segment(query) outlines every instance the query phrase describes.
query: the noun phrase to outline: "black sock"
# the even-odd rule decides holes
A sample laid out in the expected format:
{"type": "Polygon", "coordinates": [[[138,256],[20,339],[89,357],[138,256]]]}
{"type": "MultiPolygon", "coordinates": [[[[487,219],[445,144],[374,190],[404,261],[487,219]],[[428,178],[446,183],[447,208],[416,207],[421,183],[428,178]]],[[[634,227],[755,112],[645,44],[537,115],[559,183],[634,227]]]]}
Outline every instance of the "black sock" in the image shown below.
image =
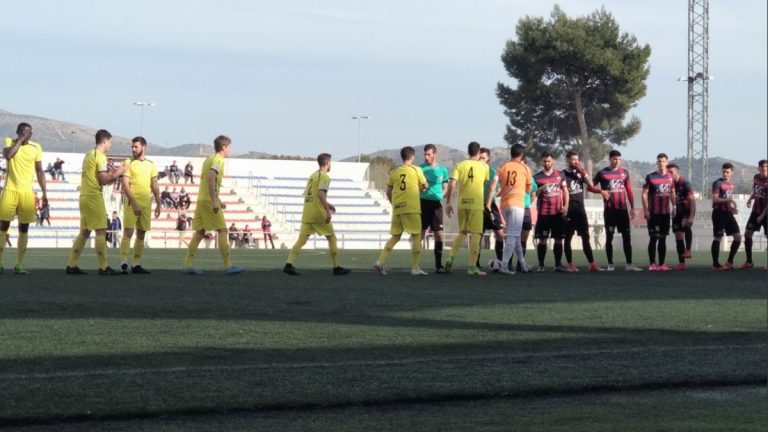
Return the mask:
{"type": "Polygon", "coordinates": [[[632,264],[633,260],[632,259],[632,253],[631,236],[629,232],[625,233],[622,233],[623,248],[626,259],[626,264],[632,264]]]}
{"type": "Polygon", "coordinates": [[[734,240],[731,245],[731,246],[728,258],[728,263],[733,263],[733,260],[740,246],[741,242],[740,240],[734,240]]]}
{"type": "Polygon", "coordinates": [[[565,238],[563,247],[565,254],[566,260],[569,264],[573,262],[573,255],[571,243],[573,237],[574,236],[570,235],[565,238]]]}
{"type": "Polygon", "coordinates": [[[678,255],[679,263],[682,263],[681,264],[685,262],[685,257],[684,259],[683,255],[686,249],[685,248],[685,243],[683,239],[676,239],[676,246],[678,255]]]}
{"type": "Polygon", "coordinates": [[[435,264],[436,268],[441,268],[442,266],[443,241],[441,240],[435,240],[435,250],[434,248],[435,264]]]}
{"type": "Polygon", "coordinates": [[[752,253],[753,241],[752,237],[745,237],[744,241],[746,256],[746,261],[751,264],[753,262],[752,257],[752,253]]]}
{"type": "Polygon", "coordinates": [[[613,247],[612,243],[613,237],[613,232],[606,232],[605,250],[606,252],[608,264],[613,264],[613,247]]]}
{"type": "Polygon", "coordinates": [[[713,266],[716,267],[720,267],[719,258],[720,240],[713,240],[711,246],[711,254],[713,262],[713,266]]]}
{"type": "Polygon", "coordinates": [[[648,248],[648,252],[649,260],[650,264],[655,264],[656,260],[656,253],[657,243],[658,239],[654,236],[652,235],[649,240],[648,248]]]}
{"type": "Polygon", "coordinates": [[[589,263],[593,263],[594,261],[593,253],[588,236],[585,236],[581,238],[582,242],[582,246],[584,251],[584,253],[589,263]]]}
{"type": "Polygon", "coordinates": [[[563,253],[563,244],[559,242],[556,242],[553,247],[556,268],[561,266],[562,257],[563,253]]]}
{"type": "Polygon", "coordinates": [[[666,241],[666,236],[661,236],[658,241],[658,261],[660,266],[665,264],[666,252],[667,252],[666,241]]]}
{"type": "Polygon", "coordinates": [[[544,262],[547,248],[546,243],[543,242],[538,244],[537,248],[537,252],[538,256],[539,266],[544,266],[544,262]]]}
{"type": "Polygon", "coordinates": [[[504,241],[502,240],[496,240],[495,243],[495,248],[496,256],[498,260],[502,260],[503,256],[504,241]]]}
{"type": "Polygon", "coordinates": [[[685,236],[685,249],[687,250],[691,250],[692,248],[692,239],[693,235],[692,230],[690,227],[686,227],[684,232],[685,236]]]}

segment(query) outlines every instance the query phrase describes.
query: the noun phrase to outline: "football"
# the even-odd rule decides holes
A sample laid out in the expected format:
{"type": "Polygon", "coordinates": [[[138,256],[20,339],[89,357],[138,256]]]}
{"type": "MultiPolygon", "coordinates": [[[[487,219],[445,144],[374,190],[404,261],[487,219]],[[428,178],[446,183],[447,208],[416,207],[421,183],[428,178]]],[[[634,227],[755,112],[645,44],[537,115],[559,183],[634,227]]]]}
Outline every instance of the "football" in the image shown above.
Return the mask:
{"type": "Polygon", "coordinates": [[[494,259],[489,260],[486,267],[491,272],[499,272],[502,266],[502,262],[498,259],[496,258],[492,258],[494,259]]]}

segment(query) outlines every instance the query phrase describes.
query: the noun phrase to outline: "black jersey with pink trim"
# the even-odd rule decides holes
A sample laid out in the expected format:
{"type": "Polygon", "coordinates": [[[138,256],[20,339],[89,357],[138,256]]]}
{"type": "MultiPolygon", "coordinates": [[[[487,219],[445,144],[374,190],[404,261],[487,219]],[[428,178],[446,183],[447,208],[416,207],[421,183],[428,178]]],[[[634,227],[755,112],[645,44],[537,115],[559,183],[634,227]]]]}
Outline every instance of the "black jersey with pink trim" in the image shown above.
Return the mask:
{"type": "Polygon", "coordinates": [[[609,200],[604,200],[604,204],[606,208],[624,209],[628,208],[627,202],[631,188],[631,185],[628,171],[622,167],[612,171],[609,166],[597,172],[593,182],[595,186],[599,185],[600,189],[610,192],[609,200]]]}
{"type": "Polygon", "coordinates": [[[646,180],[643,189],[648,191],[648,209],[651,214],[657,214],[666,215],[670,214],[670,201],[674,188],[674,180],[670,172],[665,172],[663,175],[655,171],[646,176],[646,180]]]}
{"type": "Polygon", "coordinates": [[[686,212],[690,210],[690,204],[688,200],[691,196],[694,196],[695,192],[690,182],[682,177],[681,177],[674,183],[676,195],[676,204],[678,208],[678,213],[686,212]]]}
{"type": "Polygon", "coordinates": [[[756,174],[753,179],[753,190],[752,195],[753,199],[752,210],[752,214],[760,215],[768,204],[768,178],[763,177],[759,174],[756,174]]]}
{"type": "Polygon", "coordinates": [[[537,186],[537,210],[540,215],[556,215],[561,213],[563,205],[563,199],[562,188],[567,185],[565,178],[561,172],[557,170],[553,170],[551,174],[547,175],[542,171],[534,175],[533,179],[537,186]]]}
{"type": "MultiPolygon", "coordinates": [[[[720,178],[713,183],[712,190],[712,196],[721,198],[728,199],[732,198],[734,189],[733,184],[729,183],[723,178],[720,178]]],[[[727,212],[731,212],[731,208],[730,203],[716,203],[712,202],[713,209],[717,209],[722,210],[727,212]]]]}

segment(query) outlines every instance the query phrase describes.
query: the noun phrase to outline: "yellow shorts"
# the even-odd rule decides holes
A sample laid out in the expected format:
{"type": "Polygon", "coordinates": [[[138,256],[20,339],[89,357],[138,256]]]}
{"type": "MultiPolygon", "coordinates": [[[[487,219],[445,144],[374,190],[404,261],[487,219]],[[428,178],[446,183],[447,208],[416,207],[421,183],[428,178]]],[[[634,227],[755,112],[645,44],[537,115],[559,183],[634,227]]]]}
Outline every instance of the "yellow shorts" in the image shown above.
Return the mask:
{"type": "Polygon", "coordinates": [[[458,228],[460,232],[469,233],[483,233],[483,210],[465,209],[458,209],[458,219],[459,221],[458,228]]]}
{"type": "Polygon", "coordinates": [[[413,235],[421,233],[421,214],[417,213],[409,213],[407,214],[393,215],[392,217],[390,235],[396,235],[401,234],[404,232],[413,235]]]}
{"type": "Polygon", "coordinates": [[[141,213],[138,217],[134,214],[133,209],[126,201],[124,208],[123,224],[124,228],[131,229],[137,229],[143,231],[150,231],[151,227],[151,202],[148,206],[140,202],[140,209],[141,213]]]}
{"type": "Polygon", "coordinates": [[[226,230],[227,228],[222,209],[215,213],[213,211],[211,202],[202,202],[198,201],[195,211],[192,226],[194,231],[211,231],[226,230]]]}
{"type": "Polygon", "coordinates": [[[80,228],[90,230],[106,230],[108,225],[107,220],[108,216],[106,210],[104,200],[102,195],[98,194],[99,195],[89,195],[81,196],[79,200],[80,216],[80,228]]]}
{"type": "Polygon", "coordinates": [[[302,222],[300,230],[300,235],[308,235],[316,234],[321,235],[327,237],[335,235],[334,229],[332,223],[306,223],[302,222]]]}
{"type": "Polygon", "coordinates": [[[19,224],[30,224],[36,222],[36,214],[34,192],[21,192],[4,189],[0,197],[0,220],[5,221],[12,221],[17,214],[19,224]]]}

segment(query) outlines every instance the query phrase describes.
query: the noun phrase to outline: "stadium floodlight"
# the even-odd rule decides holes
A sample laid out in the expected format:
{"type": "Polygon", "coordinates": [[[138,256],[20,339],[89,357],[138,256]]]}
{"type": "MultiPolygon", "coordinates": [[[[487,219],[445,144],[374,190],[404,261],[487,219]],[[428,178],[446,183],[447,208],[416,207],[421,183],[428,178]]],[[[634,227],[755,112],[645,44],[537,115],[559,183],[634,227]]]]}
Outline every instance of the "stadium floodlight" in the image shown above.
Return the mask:
{"type": "Polygon", "coordinates": [[[138,135],[143,136],[143,128],[144,108],[145,106],[152,107],[152,106],[156,106],[156,104],[152,102],[144,102],[138,101],[133,103],[135,106],[139,106],[141,109],[140,133],[141,134],[138,135]]]}
{"type": "Polygon", "coordinates": [[[361,121],[363,120],[367,120],[372,119],[372,118],[373,117],[365,115],[367,116],[352,116],[351,119],[356,120],[357,120],[358,125],[357,132],[357,145],[358,159],[358,163],[361,162],[360,140],[361,121]]]}

